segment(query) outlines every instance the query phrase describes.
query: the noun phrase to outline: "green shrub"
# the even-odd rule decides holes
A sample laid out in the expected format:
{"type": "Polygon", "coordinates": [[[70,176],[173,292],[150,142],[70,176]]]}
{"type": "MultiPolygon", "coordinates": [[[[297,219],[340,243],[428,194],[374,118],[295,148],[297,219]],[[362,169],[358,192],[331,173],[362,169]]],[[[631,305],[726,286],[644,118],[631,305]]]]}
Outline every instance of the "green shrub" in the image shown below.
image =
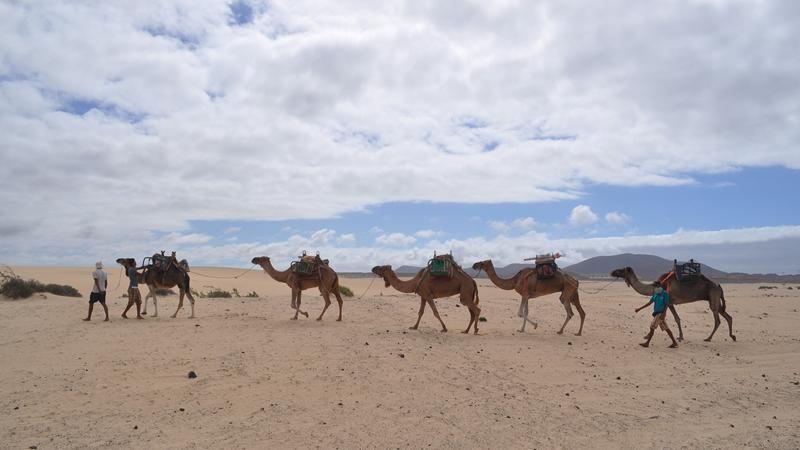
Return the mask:
{"type": "Polygon", "coordinates": [[[12,277],[4,279],[2,287],[0,287],[0,294],[12,299],[16,299],[27,298],[31,296],[36,292],[33,288],[32,283],[29,282],[17,277],[12,277]]]}
{"type": "Polygon", "coordinates": [[[4,282],[0,290],[0,294],[13,299],[25,298],[29,297],[35,293],[39,293],[43,292],[50,293],[55,295],[71,297],[82,297],[82,294],[75,288],[68,285],[48,284],[46,285],[36,280],[24,280],[20,278],[10,278],[4,282]]]}
{"type": "Polygon", "coordinates": [[[46,292],[61,296],[78,297],[82,296],[78,290],[71,286],[54,284],[44,284],[34,279],[24,280],[19,277],[9,268],[5,270],[0,270],[0,294],[13,299],[27,298],[38,292],[46,292]]]}
{"type": "Polygon", "coordinates": [[[353,297],[354,295],[351,289],[345,286],[340,285],[339,290],[341,294],[342,295],[346,297],[353,297]]]}
{"type": "Polygon", "coordinates": [[[163,288],[158,288],[155,290],[155,294],[159,296],[165,296],[176,295],[176,292],[171,289],[163,288]]]}
{"type": "Polygon", "coordinates": [[[75,288],[68,285],[48,284],[44,286],[44,291],[56,295],[70,297],[82,297],[81,293],[75,288]]]}
{"type": "Polygon", "coordinates": [[[254,290],[253,292],[247,293],[245,296],[245,297],[250,298],[258,298],[259,296],[254,290]]]}
{"type": "Polygon", "coordinates": [[[231,292],[226,291],[216,288],[215,288],[205,293],[205,297],[216,298],[231,298],[232,296],[231,292]]]}
{"type": "Polygon", "coordinates": [[[233,287],[232,293],[234,297],[239,298],[241,297],[240,292],[239,294],[238,289],[234,288],[233,287]]]}

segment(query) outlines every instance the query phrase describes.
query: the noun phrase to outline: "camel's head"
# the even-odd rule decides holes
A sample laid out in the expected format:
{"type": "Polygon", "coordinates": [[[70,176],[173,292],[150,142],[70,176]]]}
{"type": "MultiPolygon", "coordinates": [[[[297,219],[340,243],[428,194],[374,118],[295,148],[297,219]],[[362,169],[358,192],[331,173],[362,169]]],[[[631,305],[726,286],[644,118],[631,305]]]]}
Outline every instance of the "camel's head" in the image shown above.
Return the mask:
{"type": "Polygon", "coordinates": [[[266,256],[262,256],[260,257],[255,257],[251,260],[252,264],[262,265],[262,264],[270,262],[270,258],[266,256]]]}
{"type": "Polygon", "coordinates": [[[472,268],[474,269],[472,270],[483,270],[485,267],[491,260],[486,260],[484,261],[479,261],[473,264],[472,268]]]}
{"type": "Polygon", "coordinates": [[[115,261],[119,264],[127,268],[134,267],[136,267],[136,260],[133,258],[119,258],[115,261]]]}
{"type": "Polygon", "coordinates": [[[625,280],[629,287],[630,285],[629,281],[629,276],[632,271],[632,267],[623,267],[625,268],[616,269],[609,274],[613,277],[617,278],[621,278],[625,280]]]}
{"type": "Polygon", "coordinates": [[[387,274],[387,272],[391,270],[391,265],[386,265],[382,266],[377,266],[373,267],[371,271],[375,274],[383,278],[385,283],[385,287],[390,287],[390,283],[387,274]]]}

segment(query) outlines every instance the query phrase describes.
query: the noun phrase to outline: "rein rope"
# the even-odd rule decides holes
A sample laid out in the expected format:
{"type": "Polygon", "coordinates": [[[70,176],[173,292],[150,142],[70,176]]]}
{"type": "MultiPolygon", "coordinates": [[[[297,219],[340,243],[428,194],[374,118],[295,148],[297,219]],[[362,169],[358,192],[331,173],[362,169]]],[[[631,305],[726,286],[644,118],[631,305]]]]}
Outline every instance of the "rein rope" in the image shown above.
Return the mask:
{"type": "Polygon", "coordinates": [[[603,291],[609,287],[612,284],[620,280],[618,279],[614,279],[609,282],[598,289],[593,291],[587,291],[583,289],[582,289],[579,284],[577,289],[586,294],[593,295],[603,291]]]}
{"type": "Polygon", "coordinates": [[[234,276],[228,277],[230,276],[216,276],[204,274],[196,271],[197,270],[192,270],[192,274],[198,275],[202,277],[208,278],[221,279],[237,279],[242,276],[248,272],[252,271],[256,265],[257,264],[253,264],[250,268],[234,276]]]}
{"type": "Polygon", "coordinates": [[[371,287],[375,280],[375,279],[379,277],[376,274],[376,276],[372,278],[372,280],[368,286],[364,291],[357,299],[357,300],[361,300],[366,293],[371,287]]]}

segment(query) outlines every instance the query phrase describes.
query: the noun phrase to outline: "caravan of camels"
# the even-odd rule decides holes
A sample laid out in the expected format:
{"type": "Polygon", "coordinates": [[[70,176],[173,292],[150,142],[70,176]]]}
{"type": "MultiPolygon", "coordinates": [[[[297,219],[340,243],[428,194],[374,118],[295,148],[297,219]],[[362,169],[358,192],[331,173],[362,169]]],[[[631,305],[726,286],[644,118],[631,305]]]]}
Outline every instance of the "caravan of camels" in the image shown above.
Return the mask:
{"type": "MultiPolygon", "coordinates": [[[[656,306],[651,332],[660,327],[673,337],[665,322],[667,308],[672,314],[678,329],[678,342],[684,339],[680,318],[674,306],[699,301],[707,301],[714,318],[714,328],[705,341],[710,341],[720,325],[720,315],[727,320],[730,338],[735,341],[731,317],[726,310],[726,304],[722,287],[700,272],[700,265],[692,260],[681,265],[676,260],[671,271],[663,274],[654,282],[640,282],[632,268],[626,267],[614,270],[610,275],[615,279],[621,279],[638,293],[651,298],[656,306]],[[659,311],[658,297],[663,290],[668,298],[659,311]]],[[[441,326],[442,333],[448,330],[433,300],[458,295],[460,304],[466,307],[470,315],[469,322],[463,333],[478,332],[478,322],[482,320],[478,286],[474,278],[457,263],[451,253],[435,256],[410,279],[402,280],[390,265],[374,266],[371,272],[384,281],[385,285],[403,293],[419,295],[420,303],[417,320],[410,329],[417,330],[427,305],[441,326]]],[[[581,319],[576,336],[582,335],[586,314],[579,299],[579,281],[558,267],[556,259],[563,255],[550,253],[533,258],[535,264],[520,270],[509,278],[503,278],[497,272],[491,260],[478,261],[471,266],[476,275],[483,271],[494,285],[502,290],[513,290],[521,296],[517,315],[522,321],[519,331],[524,333],[527,323],[537,329],[538,324],[529,317],[529,299],[559,292],[559,300],[567,315],[557,334],[562,334],[573,315],[573,306],[581,319]]],[[[337,322],[342,320],[343,303],[338,273],[329,265],[329,260],[304,253],[285,270],[276,270],[268,256],[254,257],[251,262],[259,266],[274,280],[287,285],[291,291],[291,307],[294,311],[293,321],[301,315],[308,318],[308,313],[300,308],[303,290],[318,288],[324,302],[323,308],[316,320],[321,321],[331,304],[331,296],[335,296],[338,306],[337,322]]],[[[178,261],[174,252],[168,257],[162,252],[145,259],[139,268],[134,258],[119,258],[116,262],[124,267],[129,277],[135,275],[136,281],[148,287],[143,313],[146,314],[147,300],[152,297],[155,310],[153,317],[158,317],[156,289],[178,287],[180,294],[177,310],[171,317],[175,318],[182,307],[184,296],[189,298],[191,309],[190,319],[194,317],[195,300],[190,287],[189,266],[186,260],[178,261]]]]}

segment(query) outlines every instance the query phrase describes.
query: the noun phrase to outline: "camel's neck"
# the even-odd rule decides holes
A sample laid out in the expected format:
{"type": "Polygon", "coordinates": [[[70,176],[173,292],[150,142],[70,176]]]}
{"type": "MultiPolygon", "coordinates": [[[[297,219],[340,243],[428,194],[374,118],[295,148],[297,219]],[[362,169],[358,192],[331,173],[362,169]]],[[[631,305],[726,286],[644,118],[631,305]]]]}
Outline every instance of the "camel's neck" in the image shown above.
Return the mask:
{"type": "Polygon", "coordinates": [[[402,280],[398,278],[395,272],[391,269],[389,269],[386,275],[386,277],[392,287],[397,290],[404,293],[414,293],[416,290],[423,275],[425,271],[421,270],[415,277],[409,280],[402,280]]]}
{"type": "Polygon", "coordinates": [[[629,274],[626,278],[626,280],[633,289],[637,292],[643,295],[648,296],[652,296],[654,293],[654,285],[644,283],[639,280],[635,273],[631,270],[629,274]]]}
{"type": "Polygon", "coordinates": [[[260,263],[261,266],[270,277],[279,282],[286,282],[290,274],[290,270],[288,269],[284,271],[278,271],[271,265],[271,261],[266,261],[268,262],[260,263]]]}
{"type": "Polygon", "coordinates": [[[492,282],[494,284],[501,289],[506,290],[513,290],[516,286],[519,278],[522,272],[522,270],[516,274],[511,278],[506,279],[502,278],[497,274],[492,262],[488,261],[484,266],[484,271],[485,269],[487,275],[492,282]]]}

